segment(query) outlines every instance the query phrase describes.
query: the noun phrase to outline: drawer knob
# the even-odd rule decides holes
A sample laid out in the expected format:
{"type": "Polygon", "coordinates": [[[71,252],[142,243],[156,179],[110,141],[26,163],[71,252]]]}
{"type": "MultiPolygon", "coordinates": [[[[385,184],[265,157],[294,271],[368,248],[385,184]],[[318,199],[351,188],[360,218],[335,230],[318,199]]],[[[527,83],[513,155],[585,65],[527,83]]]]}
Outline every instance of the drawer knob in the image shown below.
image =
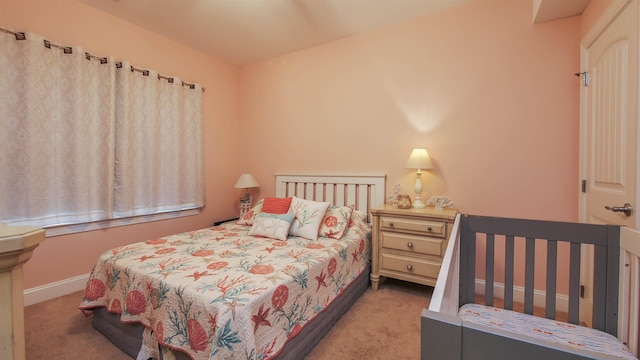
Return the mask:
{"type": "Polygon", "coordinates": [[[428,231],[432,231],[432,227],[430,225],[427,229],[428,231]]]}
{"type": "Polygon", "coordinates": [[[414,245],[412,242],[408,242],[407,245],[408,248],[413,249],[414,245]]]}
{"type": "Polygon", "coordinates": [[[411,265],[407,265],[407,269],[408,271],[412,271],[413,270],[413,266],[411,265]]]}
{"type": "Polygon", "coordinates": [[[391,221],[389,224],[390,227],[393,227],[394,225],[393,221],[392,223],[391,221]]]}

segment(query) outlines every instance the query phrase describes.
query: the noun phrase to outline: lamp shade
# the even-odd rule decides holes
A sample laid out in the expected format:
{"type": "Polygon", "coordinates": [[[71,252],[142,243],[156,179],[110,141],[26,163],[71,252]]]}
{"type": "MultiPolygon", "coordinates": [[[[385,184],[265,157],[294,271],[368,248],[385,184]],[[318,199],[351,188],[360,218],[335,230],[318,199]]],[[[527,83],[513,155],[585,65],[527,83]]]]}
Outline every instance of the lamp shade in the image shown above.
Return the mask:
{"type": "Polygon", "coordinates": [[[405,166],[406,168],[413,169],[432,169],[433,167],[428,153],[426,149],[413,149],[413,150],[405,166]]]}
{"type": "Polygon", "coordinates": [[[257,181],[255,179],[250,173],[245,173],[240,176],[234,187],[237,188],[247,188],[258,187],[259,185],[257,181]]]}

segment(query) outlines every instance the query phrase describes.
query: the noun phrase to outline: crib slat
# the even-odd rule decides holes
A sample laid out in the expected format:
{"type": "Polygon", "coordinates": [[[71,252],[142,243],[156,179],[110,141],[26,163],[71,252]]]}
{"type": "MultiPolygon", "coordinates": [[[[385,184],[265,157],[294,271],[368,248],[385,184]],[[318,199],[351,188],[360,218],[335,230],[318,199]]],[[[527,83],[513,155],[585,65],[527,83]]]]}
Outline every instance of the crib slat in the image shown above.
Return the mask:
{"type": "Polygon", "coordinates": [[[485,305],[489,306],[493,306],[494,300],[494,262],[495,252],[494,254],[495,243],[494,234],[487,234],[486,241],[486,253],[485,270],[486,276],[485,289],[485,305]]]}
{"type": "Polygon", "coordinates": [[[606,292],[606,263],[607,259],[606,248],[605,246],[594,246],[593,292],[593,316],[592,320],[593,322],[592,327],[596,329],[604,331],[605,327],[605,316],[606,292]]]}
{"type": "Polygon", "coordinates": [[[604,331],[617,337],[618,317],[619,275],[620,251],[620,226],[607,226],[607,232],[608,234],[606,248],[607,246],[606,275],[606,296],[606,305],[604,309],[605,326],[604,331]]]}
{"type": "Polygon", "coordinates": [[[580,280],[581,245],[577,243],[571,243],[570,248],[569,281],[568,321],[573,324],[579,324],[579,314],[580,280]]]}
{"type": "Polygon", "coordinates": [[[547,240],[547,263],[546,286],[546,293],[545,316],[549,319],[556,319],[556,286],[557,278],[556,280],[557,270],[557,248],[558,246],[557,241],[551,240],[547,240]]]}
{"type": "Polygon", "coordinates": [[[506,236],[505,251],[505,269],[504,304],[504,308],[509,310],[513,310],[513,298],[514,276],[514,236],[506,236]]]}
{"type": "Polygon", "coordinates": [[[637,357],[640,353],[640,328],[639,324],[640,320],[640,303],[636,300],[640,298],[640,259],[636,256],[629,259],[630,267],[629,277],[630,289],[629,293],[630,295],[630,299],[635,299],[629,306],[630,323],[629,326],[629,337],[628,346],[637,357]]]}
{"type": "Polygon", "coordinates": [[[461,217],[460,226],[460,277],[459,306],[469,303],[474,303],[475,299],[475,269],[476,237],[477,235],[475,231],[470,230],[469,223],[469,215],[465,215],[461,217]]]}
{"type": "Polygon", "coordinates": [[[534,283],[535,261],[535,239],[527,236],[526,241],[525,268],[525,283],[524,306],[524,313],[532,315],[534,310],[534,283]]]}

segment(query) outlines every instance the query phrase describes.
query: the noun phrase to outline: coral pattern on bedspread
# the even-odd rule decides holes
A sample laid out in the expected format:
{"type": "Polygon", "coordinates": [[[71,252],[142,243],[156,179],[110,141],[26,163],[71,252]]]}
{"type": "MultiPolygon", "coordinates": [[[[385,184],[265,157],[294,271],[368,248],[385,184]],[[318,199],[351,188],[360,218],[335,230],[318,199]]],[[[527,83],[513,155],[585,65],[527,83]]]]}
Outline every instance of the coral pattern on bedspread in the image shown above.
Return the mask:
{"type": "Polygon", "coordinates": [[[170,236],[115,248],[101,255],[91,273],[80,307],[84,312],[96,307],[106,307],[110,312],[121,314],[122,322],[140,322],[152,331],[158,342],[168,347],[182,350],[195,359],[268,359],[278,354],[288,338],[295,336],[305,324],[326,308],[364,269],[370,260],[369,226],[354,226],[349,228],[341,240],[320,236],[316,242],[298,237],[290,237],[285,241],[249,236],[249,227],[226,222],[220,226],[170,236]]]}
{"type": "Polygon", "coordinates": [[[561,347],[569,351],[592,358],[623,359],[637,359],[622,342],[615,337],[605,332],[586,327],[511,311],[478,304],[466,304],[460,308],[459,313],[463,323],[471,323],[489,327],[506,332],[505,336],[512,336],[521,335],[521,337],[535,339],[539,342],[546,343],[551,347],[561,347]]]}

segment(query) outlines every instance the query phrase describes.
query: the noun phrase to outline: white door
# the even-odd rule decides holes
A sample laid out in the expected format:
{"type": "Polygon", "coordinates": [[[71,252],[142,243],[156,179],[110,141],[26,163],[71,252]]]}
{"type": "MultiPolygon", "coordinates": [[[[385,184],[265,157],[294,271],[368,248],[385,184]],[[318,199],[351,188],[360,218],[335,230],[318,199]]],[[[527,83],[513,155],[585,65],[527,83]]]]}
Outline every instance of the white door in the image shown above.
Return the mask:
{"type": "MultiPolygon", "coordinates": [[[[636,181],[638,94],[638,0],[627,0],[613,3],[582,42],[581,58],[582,80],[584,82],[581,93],[581,174],[583,181],[580,209],[580,220],[587,223],[616,224],[636,228],[636,181]]],[[[591,326],[591,307],[593,295],[591,291],[592,278],[583,273],[584,298],[581,304],[581,320],[591,326]]],[[[583,254],[583,267],[592,269],[592,251],[588,248],[583,254]]]]}

